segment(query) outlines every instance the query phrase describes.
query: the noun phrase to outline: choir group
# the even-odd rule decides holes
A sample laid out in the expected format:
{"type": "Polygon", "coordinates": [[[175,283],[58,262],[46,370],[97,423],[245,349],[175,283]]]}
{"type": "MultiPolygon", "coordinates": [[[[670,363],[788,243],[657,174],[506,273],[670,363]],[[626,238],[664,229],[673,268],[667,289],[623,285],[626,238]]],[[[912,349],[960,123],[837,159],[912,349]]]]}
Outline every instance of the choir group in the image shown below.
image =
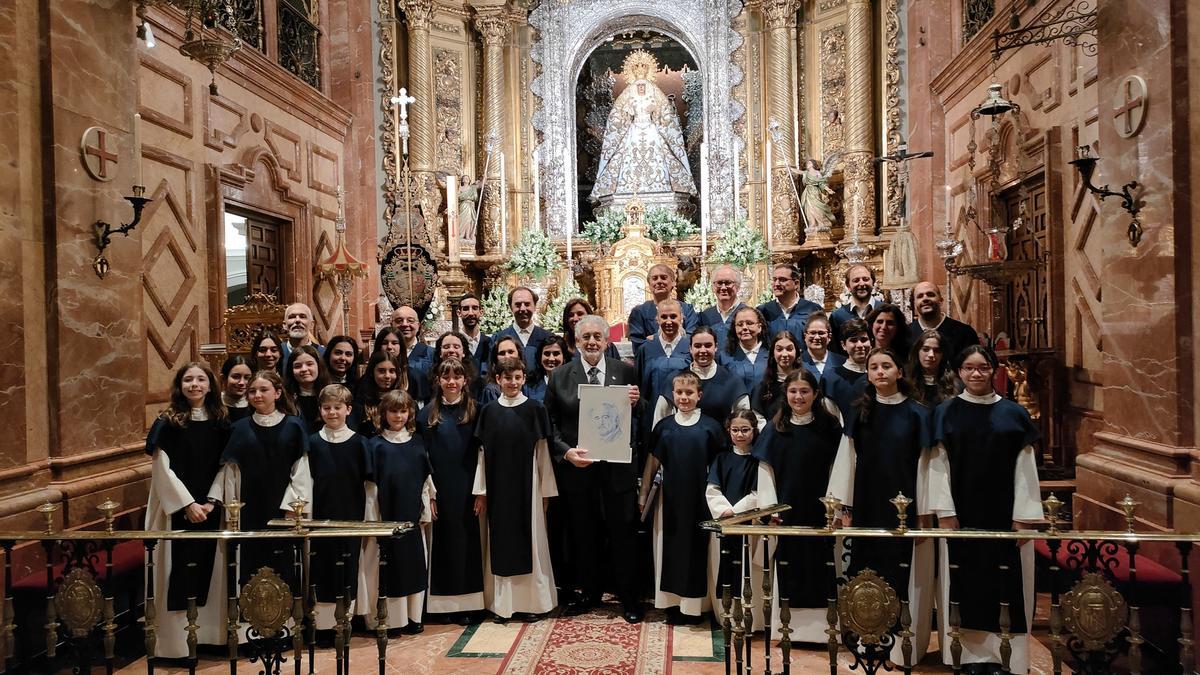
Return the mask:
{"type": "MultiPolygon", "coordinates": [[[[218,376],[201,363],[187,363],[176,372],[169,406],[154,423],[146,443],[154,465],[146,528],[191,530],[223,528],[222,504],[240,500],[242,530],[264,529],[299,497],[312,519],[420,522],[412,535],[380,541],[313,541],[309,578],[314,580],[319,630],[334,626],[333,600],[344,593],[370,628],[378,594],[386,595],[389,625],[419,633],[425,613],[467,625],[489,612],[498,621],[535,619],[561,605],[567,614],[585,613],[611,591],[629,622],[640,622],[646,597],[674,623],[696,623],[716,606],[717,590],[735,568],[699,523],[764,506],[790,504],[774,523],[824,527],[826,494],[839,498],[843,526],[895,527],[897,492],[914,499],[915,515],[925,526],[1010,530],[1041,520],[1035,457],[1037,431],[1023,407],[993,391],[997,359],[970,327],[945,315],[938,286],[924,281],[912,291],[912,322],[898,306],[875,301],[875,273],[857,264],[844,274],[850,301],[829,314],[800,296],[797,268],[784,264],[772,269],[773,300],[756,308],[737,301],[738,274],[726,266],[711,277],[717,304],[700,311],[676,299],[674,270],[656,265],[647,281],[654,298],[634,308],[627,323],[635,360],[622,361],[609,339],[609,325],[581,298],[566,303],[560,337],[533,323],[536,294],[521,286],[508,295],[514,324],[491,336],[481,332],[481,301],[469,294],[457,306],[462,328],[425,343],[416,311],[401,306],[366,351],[349,335],[314,343],[310,310],[300,303],[287,308],[282,335],[262,333],[248,357],[228,357],[218,376]],[[626,387],[633,414],[630,463],[593,461],[577,442],[580,384],[626,387]]],[[[833,570],[826,541],[782,536],[764,553],[754,541],[744,567],[760,589],[763,554],[788,563],[775,578],[775,596],[790,600],[792,641],[826,643],[826,604],[837,576],[871,568],[910,602],[916,655],[926,653],[934,610],[945,612],[951,595],[961,606],[963,662],[985,673],[1000,663],[998,603],[1011,607],[1012,672],[1026,672],[1032,600],[1032,544],[861,539],[833,570]]],[[[225,644],[225,549],[214,541],[176,541],[162,547],[157,584],[160,656],[184,656],[187,597],[197,597],[201,643],[225,644]]],[[[240,545],[240,583],[264,565],[286,577],[293,567],[291,549],[266,538],[240,545]]],[[[758,605],[752,609],[755,631],[768,624],[758,605]]]]}

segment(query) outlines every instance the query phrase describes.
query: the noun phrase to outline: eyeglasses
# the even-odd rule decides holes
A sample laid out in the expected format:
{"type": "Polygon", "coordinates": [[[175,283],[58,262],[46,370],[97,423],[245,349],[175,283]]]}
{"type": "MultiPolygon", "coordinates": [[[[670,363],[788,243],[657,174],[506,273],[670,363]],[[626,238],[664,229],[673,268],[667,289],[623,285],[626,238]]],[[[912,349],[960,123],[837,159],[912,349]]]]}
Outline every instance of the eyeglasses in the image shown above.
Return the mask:
{"type": "Polygon", "coordinates": [[[733,281],[724,280],[721,280],[713,282],[715,286],[722,287],[731,287],[737,284],[733,281]]]}
{"type": "Polygon", "coordinates": [[[964,365],[960,367],[960,371],[967,374],[975,373],[982,375],[986,375],[992,372],[993,368],[989,365],[980,366],[978,367],[964,365]]]}
{"type": "Polygon", "coordinates": [[[806,331],[807,335],[815,337],[825,337],[829,335],[829,331],[806,331]]]}

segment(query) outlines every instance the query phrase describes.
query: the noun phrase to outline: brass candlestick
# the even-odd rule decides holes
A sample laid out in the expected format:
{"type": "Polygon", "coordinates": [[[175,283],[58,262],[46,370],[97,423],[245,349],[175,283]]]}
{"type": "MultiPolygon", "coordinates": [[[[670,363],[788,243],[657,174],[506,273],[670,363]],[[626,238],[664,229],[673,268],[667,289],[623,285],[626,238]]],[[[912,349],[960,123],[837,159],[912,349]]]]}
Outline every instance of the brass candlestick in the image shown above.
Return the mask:
{"type": "Polygon", "coordinates": [[[1064,503],[1052,493],[1042,502],[1049,525],[1049,533],[1054,535],[1059,533],[1058,525],[1059,519],[1059,512],[1064,503]]]}
{"type": "Polygon", "coordinates": [[[835,497],[831,494],[828,494],[819,500],[825,506],[826,529],[831,531],[835,528],[836,512],[842,505],[841,500],[835,497]]]}
{"type": "Polygon", "coordinates": [[[1115,504],[1124,512],[1127,526],[1127,533],[1131,534],[1135,532],[1134,521],[1135,521],[1134,514],[1136,508],[1142,504],[1135,500],[1127,493],[1123,499],[1115,504]]]}
{"type": "Polygon", "coordinates": [[[108,498],[96,507],[104,515],[105,525],[105,529],[108,534],[114,533],[114,513],[120,507],[120,503],[114,501],[110,498],[108,498]]]}
{"type": "Polygon", "coordinates": [[[54,531],[54,514],[61,508],[56,504],[50,502],[46,502],[37,508],[36,510],[43,515],[46,522],[44,532],[46,534],[52,534],[54,531]]]}
{"type": "Polygon", "coordinates": [[[903,534],[907,533],[909,529],[906,524],[907,518],[907,508],[912,504],[912,500],[899,492],[896,497],[889,500],[897,510],[898,514],[898,526],[894,532],[897,534],[903,534]]]}
{"type": "Polygon", "coordinates": [[[295,532],[300,533],[304,531],[303,522],[303,512],[308,503],[308,501],[298,497],[294,500],[288,503],[292,510],[293,528],[295,532]]]}
{"type": "Polygon", "coordinates": [[[244,504],[240,501],[235,499],[224,504],[226,515],[226,528],[234,533],[240,531],[240,512],[244,504]]]}

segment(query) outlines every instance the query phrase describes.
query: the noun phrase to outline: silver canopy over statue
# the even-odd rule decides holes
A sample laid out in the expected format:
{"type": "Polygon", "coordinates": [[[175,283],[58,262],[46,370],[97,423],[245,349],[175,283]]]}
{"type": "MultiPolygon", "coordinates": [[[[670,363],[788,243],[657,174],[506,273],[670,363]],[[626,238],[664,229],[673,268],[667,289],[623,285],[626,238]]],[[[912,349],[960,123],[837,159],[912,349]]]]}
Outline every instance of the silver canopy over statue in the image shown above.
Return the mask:
{"type": "Polygon", "coordinates": [[[682,128],[674,105],[654,82],[658,66],[657,61],[648,51],[636,50],[627,57],[622,68],[627,84],[614,103],[606,124],[597,176],[590,198],[602,208],[621,208],[636,194],[649,208],[664,207],[679,211],[686,211],[690,197],[697,193],[687,156],[682,128]]]}

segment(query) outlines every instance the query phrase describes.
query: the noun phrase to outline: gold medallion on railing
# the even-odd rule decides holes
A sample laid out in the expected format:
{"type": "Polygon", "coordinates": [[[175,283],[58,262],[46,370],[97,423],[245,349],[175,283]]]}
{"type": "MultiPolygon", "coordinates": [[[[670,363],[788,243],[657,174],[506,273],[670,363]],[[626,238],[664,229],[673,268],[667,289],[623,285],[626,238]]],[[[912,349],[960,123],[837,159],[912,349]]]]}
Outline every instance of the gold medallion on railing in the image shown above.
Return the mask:
{"type": "Polygon", "coordinates": [[[256,635],[266,638],[275,636],[291,616],[292,592],[287,583],[270,567],[261,567],[243,587],[240,599],[243,617],[256,635]]]}
{"type": "Polygon", "coordinates": [[[1081,579],[1062,600],[1064,619],[1067,629],[1081,641],[1085,650],[1092,651],[1100,650],[1124,629],[1127,617],[1127,605],[1121,594],[1100,573],[1085,573],[1081,579]]]}
{"type": "Polygon", "coordinates": [[[838,616],[843,629],[855,632],[863,644],[877,644],[883,635],[892,629],[899,617],[901,606],[896,592],[886,581],[870,569],[864,569],[838,591],[838,616]]]}
{"type": "Polygon", "coordinates": [[[73,638],[85,638],[97,624],[101,616],[103,605],[103,594],[91,575],[82,568],[76,568],[67,574],[55,595],[55,610],[62,623],[68,630],[73,638]]]}

